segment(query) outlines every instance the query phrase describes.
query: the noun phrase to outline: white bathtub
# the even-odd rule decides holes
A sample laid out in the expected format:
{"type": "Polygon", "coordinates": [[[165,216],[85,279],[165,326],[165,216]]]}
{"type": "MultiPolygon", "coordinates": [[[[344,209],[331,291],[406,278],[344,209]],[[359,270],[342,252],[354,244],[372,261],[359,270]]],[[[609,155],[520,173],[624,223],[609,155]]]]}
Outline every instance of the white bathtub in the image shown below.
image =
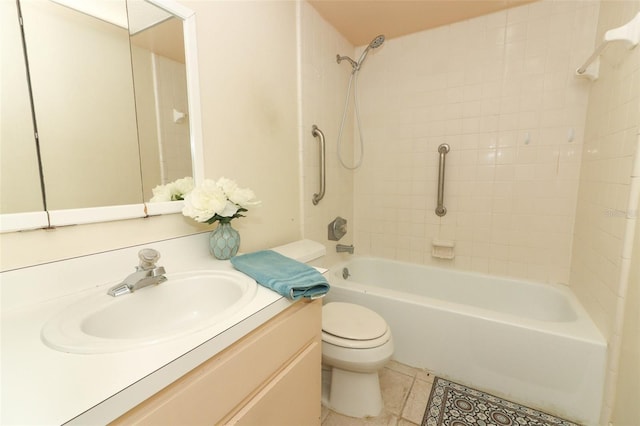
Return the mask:
{"type": "Polygon", "coordinates": [[[563,286],[547,285],[381,259],[355,257],[349,261],[335,265],[327,274],[332,287],[325,300],[356,303],[373,309],[386,319],[392,331],[396,347],[394,359],[404,364],[427,369],[438,375],[586,425],[598,425],[605,374],[606,342],[572,292],[563,286]],[[350,276],[343,280],[343,268],[348,268],[350,276]]]}

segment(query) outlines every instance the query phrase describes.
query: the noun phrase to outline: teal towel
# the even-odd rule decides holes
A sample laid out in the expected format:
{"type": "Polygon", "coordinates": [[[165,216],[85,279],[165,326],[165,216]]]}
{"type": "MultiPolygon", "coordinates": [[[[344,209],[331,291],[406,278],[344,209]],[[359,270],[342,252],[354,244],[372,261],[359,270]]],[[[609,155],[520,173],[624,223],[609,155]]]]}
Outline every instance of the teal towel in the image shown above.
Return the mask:
{"type": "Polygon", "coordinates": [[[255,279],[258,283],[292,300],[296,300],[303,297],[313,299],[322,297],[328,292],[330,287],[324,276],[314,268],[270,250],[263,250],[257,252],[241,255],[231,258],[231,262],[236,269],[255,279]]]}

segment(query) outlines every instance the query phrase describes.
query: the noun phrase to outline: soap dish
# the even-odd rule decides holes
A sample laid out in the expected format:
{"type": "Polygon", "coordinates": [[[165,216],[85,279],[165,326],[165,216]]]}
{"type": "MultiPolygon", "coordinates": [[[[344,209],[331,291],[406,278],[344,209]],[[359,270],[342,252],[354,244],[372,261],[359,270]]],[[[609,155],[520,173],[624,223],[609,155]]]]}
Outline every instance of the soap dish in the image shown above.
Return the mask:
{"type": "Polygon", "coordinates": [[[432,241],[432,257],[436,258],[445,259],[449,260],[455,258],[455,253],[454,251],[455,241],[434,239],[432,241]]]}

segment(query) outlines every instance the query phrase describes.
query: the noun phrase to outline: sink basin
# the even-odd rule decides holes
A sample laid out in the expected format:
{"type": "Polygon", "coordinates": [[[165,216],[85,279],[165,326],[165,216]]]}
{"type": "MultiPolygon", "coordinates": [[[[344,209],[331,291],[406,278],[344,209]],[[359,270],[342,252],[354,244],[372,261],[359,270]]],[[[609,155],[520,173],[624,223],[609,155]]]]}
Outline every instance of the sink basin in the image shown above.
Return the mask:
{"type": "Polygon", "coordinates": [[[169,279],[163,283],[146,287],[129,294],[113,297],[106,294],[106,290],[76,302],[52,318],[43,326],[41,336],[45,344],[54,349],[66,352],[81,353],[103,353],[124,351],[162,342],[204,329],[220,323],[249,303],[256,295],[257,285],[254,280],[237,271],[206,270],[165,275],[169,279]]]}

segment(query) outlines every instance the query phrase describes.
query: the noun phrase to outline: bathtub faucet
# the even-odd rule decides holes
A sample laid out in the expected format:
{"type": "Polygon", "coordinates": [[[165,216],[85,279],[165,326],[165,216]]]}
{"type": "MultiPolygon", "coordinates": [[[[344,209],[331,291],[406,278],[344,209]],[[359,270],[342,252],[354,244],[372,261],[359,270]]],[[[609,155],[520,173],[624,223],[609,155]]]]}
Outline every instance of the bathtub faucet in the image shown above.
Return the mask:
{"type": "Polygon", "coordinates": [[[336,247],[336,252],[341,253],[341,252],[345,252],[351,254],[355,253],[354,252],[354,246],[352,245],[337,244],[336,247]]]}

